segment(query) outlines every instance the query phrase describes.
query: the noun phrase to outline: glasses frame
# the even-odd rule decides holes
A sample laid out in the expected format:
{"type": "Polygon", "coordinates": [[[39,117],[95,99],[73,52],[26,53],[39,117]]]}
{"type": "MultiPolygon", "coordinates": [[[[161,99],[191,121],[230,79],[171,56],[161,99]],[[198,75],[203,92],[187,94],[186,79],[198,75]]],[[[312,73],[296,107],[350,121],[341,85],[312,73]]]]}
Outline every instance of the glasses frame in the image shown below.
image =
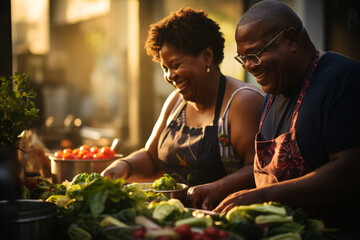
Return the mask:
{"type": "Polygon", "coordinates": [[[238,55],[234,57],[238,62],[244,66],[247,60],[250,64],[256,65],[260,65],[261,63],[260,55],[262,54],[265,49],[269,47],[272,43],[284,33],[288,28],[285,28],[279,33],[271,40],[259,51],[255,54],[248,54],[244,56],[243,56],[239,54],[238,55]],[[249,58],[250,57],[252,58],[249,58]],[[255,61],[257,62],[254,62],[255,61]]]}

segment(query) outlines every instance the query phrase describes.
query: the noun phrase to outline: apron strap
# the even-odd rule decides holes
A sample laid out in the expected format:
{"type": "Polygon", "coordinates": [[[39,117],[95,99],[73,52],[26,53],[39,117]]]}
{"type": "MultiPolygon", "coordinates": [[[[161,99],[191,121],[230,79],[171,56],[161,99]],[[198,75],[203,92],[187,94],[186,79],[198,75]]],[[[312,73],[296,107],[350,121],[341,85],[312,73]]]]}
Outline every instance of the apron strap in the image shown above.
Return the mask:
{"type": "Polygon", "coordinates": [[[290,131],[295,131],[295,127],[298,116],[300,106],[306,93],[306,91],[312,79],[312,77],[316,67],[319,60],[319,52],[320,51],[316,50],[315,54],[311,62],[308,67],[306,77],[305,75],[303,86],[298,98],[296,107],[293,114],[291,124],[290,131]]]}
{"type": "Polygon", "coordinates": [[[217,100],[216,105],[214,118],[213,123],[213,125],[218,125],[218,123],[220,115],[223,99],[225,91],[226,85],[226,80],[225,76],[221,73],[220,74],[219,86],[217,100]]]}
{"type": "MultiPolygon", "coordinates": [[[[317,49],[312,60],[308,67],[306,76],[305,76],[303,85],[298,98],[291,122],[290,131],[294,131],[295,129],[296,122],[298,115],[299,109],[305,95],[307,88],[310,84],[313,74],[319,60],[319,52],[317,49]]],[[[269,110],[271,105],[274,100],[274,95],[270,95],[270,98],[268,102],[265,110],[262,116],[259,126],[259,133],[261,130],[261,128],[264,120],[269,110]]]]}
{"type": "Polygon", "coordinates": [[[178,118],[179,114],[180,114],[187,103],[187,101],[183,101],[181,97],[179,95],[179,97],[176,104],[175,103],[174,109],[170,114],[167,120],[166,125],[166,126],[170,126],[168,125],[174,120],[178,118]]]}

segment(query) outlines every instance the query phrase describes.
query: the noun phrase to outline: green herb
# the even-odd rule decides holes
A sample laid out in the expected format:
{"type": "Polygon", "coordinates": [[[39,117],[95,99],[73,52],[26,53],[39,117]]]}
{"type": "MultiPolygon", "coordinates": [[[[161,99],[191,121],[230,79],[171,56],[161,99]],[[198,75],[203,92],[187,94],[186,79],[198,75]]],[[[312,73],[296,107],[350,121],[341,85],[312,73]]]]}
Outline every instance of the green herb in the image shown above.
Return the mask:
{"type": "Polygon", "coordinates": [[[33,121],[38,117],[39,110],[37,110],[33,101],[37,95],[28,83],[29,76],[24,74],[22,75],[15,73],[15,75],[7,79],[3,76],[0,77],[0,117],[0,145],[6,144],[14,145],[18,139],[18,137],[29,125],[33,121]]]}
{"type": "Polygon", "coordinates": [[[155,180],[153,184],[154,188],[157,190],[174,190],[178,189],[178,187],[176,181],[169,175],[165,173],[163,177],[160,178],[155,180]]]}

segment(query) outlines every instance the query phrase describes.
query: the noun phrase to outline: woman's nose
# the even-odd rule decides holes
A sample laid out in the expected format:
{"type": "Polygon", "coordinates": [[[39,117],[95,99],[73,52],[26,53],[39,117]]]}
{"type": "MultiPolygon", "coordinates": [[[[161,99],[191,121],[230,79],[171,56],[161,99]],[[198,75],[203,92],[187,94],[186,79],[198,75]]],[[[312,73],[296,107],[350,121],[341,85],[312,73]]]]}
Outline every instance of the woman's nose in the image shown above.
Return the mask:
{"type": "Polygon", "coordinates": [[[172,70],[173,71],[169,70],[166,75],[165,77],[168,82],[172,84],[174,81],[175,83],[176,77],[176,73],[172,70]]]}

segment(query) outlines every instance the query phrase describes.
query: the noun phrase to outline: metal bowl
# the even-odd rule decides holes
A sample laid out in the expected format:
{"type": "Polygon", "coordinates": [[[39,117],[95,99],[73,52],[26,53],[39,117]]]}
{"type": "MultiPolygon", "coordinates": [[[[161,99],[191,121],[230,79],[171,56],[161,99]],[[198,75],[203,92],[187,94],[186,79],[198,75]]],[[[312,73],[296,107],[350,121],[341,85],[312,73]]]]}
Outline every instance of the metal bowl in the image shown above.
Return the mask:
{"type": "Polygon", "coordinates": [[[177,185],[179,189],[175,190],[158,190],[154,189],[153,184],[154,183],[136,183],[137,189],[141,190],[142,191],[152,191],[156,193],[161,193],[165,196],[170,199],[173,198],[178,199],[184,204],[186,200],[187,193],[188,187],[189,189],[188,185],[180,183],[177,183],[177,185]]]}
{"type": "Polygon", "coordinates": [[[44,202],[40,200],[29,200],[20,199],[16,200],[6,200],[0,201],[0,239],[10,239],[33,240],[44,240],[53,239],[57,234],[58,227],[57,220],[57,207],[55,203],[44,202]]]}
{"type": "Polygon", "coordinates": [[[107,167],[115,161],[122,157],[122,155],[117,153],[115,158],[107,159],[64,159],[56,158],[53,156],[48,156],[51,161],[51,165],[52,181],[55,183],[61,183],[66,180],[71,181],[73,177],[80,173],[100,173],[107,167]]]}

